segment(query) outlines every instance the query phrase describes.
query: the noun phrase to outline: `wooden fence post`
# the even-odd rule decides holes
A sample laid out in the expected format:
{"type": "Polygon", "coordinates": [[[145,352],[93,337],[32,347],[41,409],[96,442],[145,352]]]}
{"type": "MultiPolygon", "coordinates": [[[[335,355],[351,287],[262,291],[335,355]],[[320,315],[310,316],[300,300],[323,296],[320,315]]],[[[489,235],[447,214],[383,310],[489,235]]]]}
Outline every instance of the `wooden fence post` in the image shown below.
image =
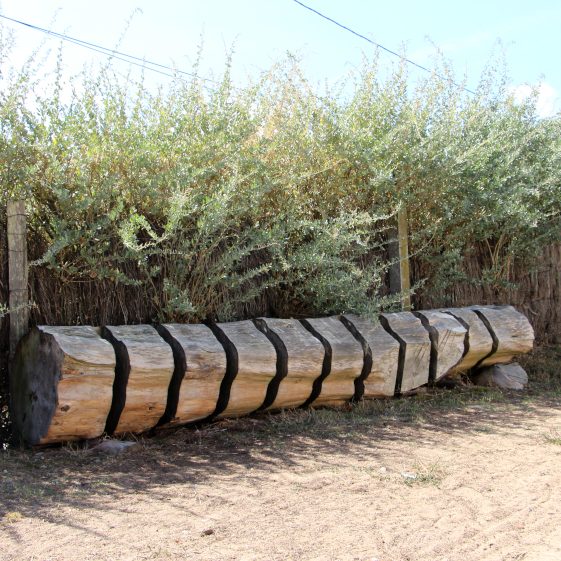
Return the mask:
{"type": "Polygon", "coordinates": [[[406,209],[403,208],[398,211],[397,220],[397,227],[392,227],[389,231],[390,240],[388,244],[388,254],[392,263],[389,270],[389,286],[391,295],[400,293],[402,296],[402,310],[411,311],[410,288],[410,274],[408,244],[408,222],[406,209]]]}
{"type": "Polygon", "coordinates": [[[7,208],[7,231],[8,253],[9,289],[9,330],[10,358],[13,357],[17,343],[27,333],[29,320],[28,285],[28,273],[25,204],[23,200],[8,201],[7,208]]]}
{"type": "Polygon", "coordinates": [[[388,234],[387,248],[390,264],[388,272],[389,290],[389,294],[400,294],[401,290],[401,281],[399,247],[399,238],[397,225],[393,225],[388,228],[388,234]]]}
{"type": "Polygon", "coordinates": [[[402,207],[398,212],[398,235],[400,266],[400,275],[402,299],[402,310],[409,311],[411,310],[410,286],[410,270],[408,244],[408,224],[407,211],[405,207],[402,207]]]}

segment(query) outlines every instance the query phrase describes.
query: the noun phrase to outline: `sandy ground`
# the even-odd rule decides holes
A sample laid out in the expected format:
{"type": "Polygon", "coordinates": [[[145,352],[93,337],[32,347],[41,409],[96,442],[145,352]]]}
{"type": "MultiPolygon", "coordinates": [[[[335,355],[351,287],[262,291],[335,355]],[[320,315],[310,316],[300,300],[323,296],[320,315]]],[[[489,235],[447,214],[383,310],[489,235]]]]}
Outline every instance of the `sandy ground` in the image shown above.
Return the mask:
{"type": "Polygon", "coordinates": [[[532,401],[520,400],[473,404],[451,409],[431,409],[416,418],[321,412],[295,412],[267,418],[224,422],[200,431],[185,429],[147,439],[118,457],[108,457],[69,448],[27,452],[13,451],[0,455],[0,560],[212,560],[501,561],[506,560],[561,561],[561,402],[540,397],[532,401]]]}

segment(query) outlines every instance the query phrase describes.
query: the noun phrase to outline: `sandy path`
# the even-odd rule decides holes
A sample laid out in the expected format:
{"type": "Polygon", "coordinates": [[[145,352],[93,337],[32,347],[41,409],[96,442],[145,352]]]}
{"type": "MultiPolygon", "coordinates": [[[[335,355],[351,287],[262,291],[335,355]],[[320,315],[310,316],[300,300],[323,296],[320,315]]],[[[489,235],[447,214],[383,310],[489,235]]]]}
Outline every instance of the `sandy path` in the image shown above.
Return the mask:
{"type": "Polygon", "coordinates": [[[0,461],[3,497],[0,495],[0,560],[108,560],[179,559],[207,561],[247,560],[474,561],[557,561],[561,559],[561,405],[540,400],[530,404],[524,402],[470,406],[459,411],[436,412],[423,422],[375,421],[355,427],[315,427],[311,430],[275,430],[268,421],[246,421],[218,426],[198,436],[187,430],[151,440],[117,458],[96,458],[84,452],[48,450],[40,455],[14,452],[0,461]]]}

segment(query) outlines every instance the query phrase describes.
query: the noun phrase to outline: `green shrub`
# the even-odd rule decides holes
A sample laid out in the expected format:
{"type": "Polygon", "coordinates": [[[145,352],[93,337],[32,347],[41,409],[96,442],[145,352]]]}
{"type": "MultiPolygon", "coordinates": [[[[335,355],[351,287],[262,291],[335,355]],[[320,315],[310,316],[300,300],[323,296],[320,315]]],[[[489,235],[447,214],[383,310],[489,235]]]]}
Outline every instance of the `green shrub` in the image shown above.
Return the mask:
{"type": "Polygon", "coordinates": [[[350,311],[371,314],[390,303],[383,288],[388,261],[385,245],[396,208],[406,204],[410,215],[412,252],[430,268],[430,284],[441,289],[462,276],[462,256],[479,243],[489,251],[483,283],[508,282],[508,272],[515,259],[525,259],[559,232],[561,119],[538,119],[534,99],[518,106],[505,92],[502,79],[486,73],[475,97],[463,91],[444,66],[412,90],[405,68],[399,65],[388,78],[381,78],[376,59],[364,62],[364,67],[340,87],[343,94],[316,94],[292,58],[276,66],[256,83],[234,89],[227,66],[220,85],[210,93],[199,79],[177,80],[155,93],[130,78],[123,78],[107,66],[66,85],[60,69],[47,84],[38,79],[33,60],[17,73],[7,69],[9,42],[3,33],[0,51],[4,81],[0,96],[0,188],[3,197],[24,195],[28,202],[33,297],[38,306],[37,316],[51,322],[232,319],[261,314],[302,316],[350,311]]]}

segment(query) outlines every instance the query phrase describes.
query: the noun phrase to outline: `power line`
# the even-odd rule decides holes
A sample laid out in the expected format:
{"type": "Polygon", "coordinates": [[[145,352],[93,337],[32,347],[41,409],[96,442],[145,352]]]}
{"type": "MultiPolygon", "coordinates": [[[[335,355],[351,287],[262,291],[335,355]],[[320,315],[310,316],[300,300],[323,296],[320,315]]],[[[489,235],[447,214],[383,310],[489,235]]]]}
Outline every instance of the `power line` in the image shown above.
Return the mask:
{"type": "Polygon", "coordinates": [[[157,69],[148,67],[144,64],[137,63],[131,60],[117,56],[114,52],[110,52],[83,44],[70,38],[65,38],[66,41],[79,46],[86,48],[90,50],[111,58],[125,62],[128,64],[147,70],[154,72],[167,77],[174,78],[174,75],[157,69]]]}
{"type": "Polygon", "coordinates": [[[197,74],[181,70],[136,56],[125,53],[63,34],[40,27],[30,23],[19,20],[0,14],[0,18],[26,27],[34,30],[60,39],[82,47],[92,51],[127,63],[171,78],[175,78],[177,74],[183,75],[204,81],[220,85],[219,81],[197,75],[197,74]],[[171,74],[162,70],[167,70],[174,73],[171,74]]]}
{"type": "MultiPolygon", "coordinates": [[[[176,78],[178,74],[190,77],[217,85],[222,85],[219,81],[182,70],[140,57],[112,49],[74,37],[47,29],[39,26],[0,14],[0,18],[9,21],[87,49],[97,53],[170,78],[176,78]]],[[[422,70],[432,74],[431,70],[372,40],[298,0],[292,0],[297,4],[326,20],[362,39],[392,55],[397,57],[422,70]]],[[[448,80],[454,84],[460,85],[450,79],[437,74],[439,78],[448,80]]],[[[463,89],[471,94],[475,95],[475,92],[463,86],[463,89]]],[[[207,89],[214,91],[210,88],[203,86],[207,89]]]]}
{"type": "MultiPolygon", "coordinates": [[[[406,62],[422,70],[432,74],[433,72],[428,68],[415,62],[380,44],[363,35],[343,24],[322,13],[298,0],[292,0],[297,4],[315,14],[339,27],[364,40],[390,54],[397,57],[406,62]]],[[[458,83],[435,72],[436,76],[442,79],[450,81],[457,86],[461,86],[458,83]]],[[[471,94],[476,95],[476,93],[472,90],[462,86],[464,90],[471,94]]]]}
{"type": "MultiPolygon", "coordinates": [[[[223,84],[220,81],[198,75],[194,73],[174,68],[140,57],[122,52],[64,34],[60,33],[26,22],[0,14],[0,18],[26,27],[31,29],[98,53],[103,55],[158,74],[171,78],[183,79],[177,74],[184,75],[220,86],[223,84]],[[166,70],[174,73],[172,74],[164,71],[166,70]],[[152,69],[151,65],[157,67],[152,69]]],[[[322,98],[310,91],[309,94],[319,101],[323,102],[322,98]]],[[[202,87],[212,92],[216,92],[217,90],[208,86],[202,85],[202,87]]],[[[242,91],[242,88],[231,86],[233,90],[242,91]]]]}

